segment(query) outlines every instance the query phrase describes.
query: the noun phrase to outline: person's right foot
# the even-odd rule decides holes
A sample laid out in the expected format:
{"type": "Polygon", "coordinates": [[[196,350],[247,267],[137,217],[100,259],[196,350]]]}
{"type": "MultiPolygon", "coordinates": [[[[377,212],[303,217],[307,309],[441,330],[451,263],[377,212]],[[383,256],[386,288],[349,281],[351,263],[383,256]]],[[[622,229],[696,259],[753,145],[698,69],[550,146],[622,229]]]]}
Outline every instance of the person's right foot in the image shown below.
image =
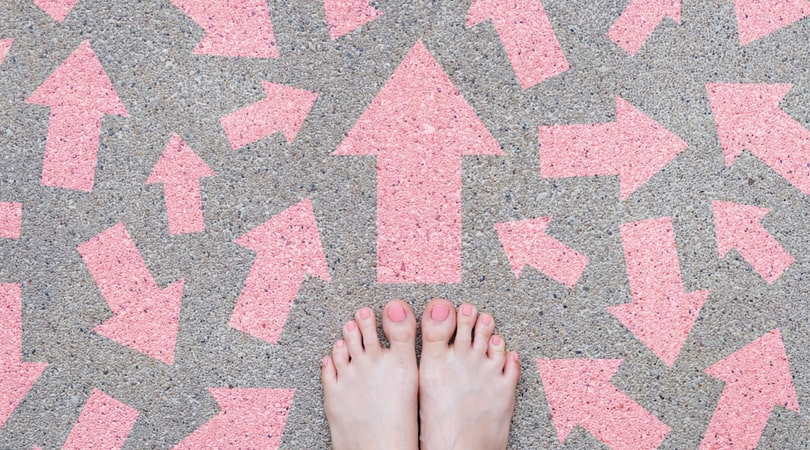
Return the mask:
{"type": "Polygon", "coordinates": [[[520,374],[519,356],[513,352],[506,353],[503,338],[493,334],[495,323],[489,314],[478,315],[475,307],[469,304],[462,304],[457,314],[449,300],[435,299],[428,304],[423,314],[421,323],[423,346],[419,368],[420,436],[421,450],[494,450],[507,448],[510,425],[514,409],[516,385],[520,374]],[[449,343],[455,333],[455,341],[449,343]]]}

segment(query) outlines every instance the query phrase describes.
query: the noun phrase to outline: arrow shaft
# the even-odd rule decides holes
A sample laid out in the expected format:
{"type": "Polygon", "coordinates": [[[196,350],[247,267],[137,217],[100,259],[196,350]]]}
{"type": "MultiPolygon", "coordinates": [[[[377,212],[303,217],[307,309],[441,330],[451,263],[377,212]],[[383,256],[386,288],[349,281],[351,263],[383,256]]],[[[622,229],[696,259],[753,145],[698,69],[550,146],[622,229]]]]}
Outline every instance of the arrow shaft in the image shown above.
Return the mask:
{"type": "Polygon", "coordinates": [[[798,188],[805,194],[810,194],[810,130],[805,129],[801,124],[784,112],[780,110],[772,114],[773,119],[763,121],[757,128],[766,130],[752,140],[750,151],[774,170],[798,188]]]}
{"type": "Polygon", "coordinates": [[[740,449],[755,449],[766,426],[773,404],[761,395],[739,386],[727,385],[722,394],[700,447],[701,450],[740,449]]]}
{"type": "Polygon", "coordinates": [[[77,421],[64,445],[62,450],[78,450],[91,448],[120,449],[124,444],[139,414],[138,411],[98,390],[94,390],[81,412],[77,421]]]}
{"type": "Polygon", "coordinates": [[[553,178],[619,174],[623,158],[617,151],[621,149],[618,124],[613,123],[581,124],[540,127],[539,131],[541,176],[545,178],[553,178]]]}
{"type": "Polygon", "coordinates": [[[683,292],[683,288],[674,231],[671,218],[666,217],[625,224],[621,225],[621,233],[630,288],[633,298],[645,298],[683,292]]]}
{"type": "Polygon", "coordinates": [[[742,257],[760,274],[770,283],[774,281],[794,262],[794,258],[787,251],[777,240],[760,225],[748,230],[747,239],[740,239],[736,248],[742,257]]]}
{"type": "Polygon", "coordinates": [[[553,279],[570,287],[574,286],[584,270],[588,263],[588,258],[559,241],[547,235],[541,235],[536,238],[536,242],[537,248],[532,250],[537,256],[531,259],[531,265],[540,271],[553,279]]]}
{"type": "Polygon", "coordinates": [[[670,428],[654,416],[631,398],[611,385],[593,387],[599,394],[588,402],[592,406],[582,413],[583,418],[580,422],[582,426],[610,448],[625,448],[650,449],[657,448],[669,432],[670,428]]]}
{"type": "Polygon", "coordinates": [[[675,7],[679,7],[680,0],[671,0],[669,5],[664,5],[661,0],[632,0],[609,30],[607,34],[609,38],[615,42],[632,56],[637,52],[667,14],[666,10],[675,7]]]}
{"type": "Polygon", "coordinates": [[[21,286],[18,284],[0,284],[0,367],[12,366],[16,366],[22,363],[22,307],[21,286]]]}
{"type": "Polygon", "coordinates": [[[205,232],[205,224],[203,215],[200,186],[198,179],[181,184],[164,184],[164,194],[168,218],[169,230],[172,235],[201,232],[205,232]]]}
{"type": "Polygon", "coordinates": [[[91,191],[93,186],[102,121],[102,113],[84,111],[78,108],[62,107],[52,107],[51,109],[41,181],[42,185],[82,191],[91,191]]]}

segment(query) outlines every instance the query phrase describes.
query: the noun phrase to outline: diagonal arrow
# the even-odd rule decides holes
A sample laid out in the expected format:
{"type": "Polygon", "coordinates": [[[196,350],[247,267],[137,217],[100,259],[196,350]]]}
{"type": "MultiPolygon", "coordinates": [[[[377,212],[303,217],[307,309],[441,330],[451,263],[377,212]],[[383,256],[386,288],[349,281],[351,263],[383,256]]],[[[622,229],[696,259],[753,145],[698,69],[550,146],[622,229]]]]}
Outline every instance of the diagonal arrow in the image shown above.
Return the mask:
{"type": "Polygon", "coordinates": [[[753,206],[717,201],[712,201],[718,249],[720,259],[733,248],[769,283],[773,283],[787,268],[793,264],[794,259],[785,249],[761,224],[761,220],[771,210],[753,206]]]}
{"type": "Polygon", "coordinates": [[[806,0],[734,0],[740,45],[744,46],[752,42],[791,24],[805,17],[810,16],[810,3],[806,0]]]}
{"type": "Polygon", "coordinates": [[[66,17],[75,5],[78,0],[33,0],[33,3],[58,22],[63,22],[66,17]]]}
{"type": "Polygon", "coordinates": [[[324,7],[330,34],[330,39],[334,40],[358,28],[384,14],[370,5],[368,0],[324,0],[324,7]]]}
{"type": "Polygon", "coordinates": [[[139,415],[138,411],[97,389],[94,389],[81,412],[77,421],[61,450],[108,449],[118,449],[122,448],[131,430],[139,415]]]}
{"type": "Polygon", "coordinates": [[[330,282],[330,276],[310,200],[306,199],[272,218],[239,238],[234,242],[258,253],[229,322],[230,326],[272,344],[277,342],[304,277],[309,274],[330,282]]]}
{"type": "Polygon", "coordinates": [[[588,263],[588,258],[550,236],[546,233],[546,229],[552,219],[550,216],[541,218],[495,224],[499,239],[507,255],[516,278],[520,277],[524,266],[530,265],[555,280],[571,288],[575,285],[588,263]]]}
{"type": "Polygon", "coordinates": [[[542,178],[553,178],[604,175],[618,175],[620,180],[620,194],[622,200],[626,199],[686,148],[688,144],[645,115],[621,98],[617,97],[617,121],[613,123],[583,124],[544,126],[539,127],[540,157],[540,169],[542,178]]]}
{"type": "Polygon", "coordinates": [[[50,107],[50,119],[41,181],[42,185],[83,191],[92,191],[103,115],[129,116],[88,41],[84,41],[25,102],[50,107]]]}
{"type": "Polygon", "coordinates": [[[180,280],[163,289],[159,288],[123,224],[119,223],[77,247],[79,252],[114,315],[111,319],[96,327],[94,331],[132,349],[171,365],[173,362],[184,280],[180,280]]]}
{"type": "Polygon", "coordinates": [[[540,0],[472,0],[466,26],[469,28],[491,18],[522,88],[527,89],[543,81],[566,71],[570,68],[547,15],[540,0]]]}
{"type": "Polygon", "coordinates": [[[11,239],[19,239],[21,234],[22,216],[23,204],[15,202],[0,202],[0,238],[11,239]]]}
{"type": "Polygon", "coordinates": [[[681,21],[681,0],[631,0],[620,16],[608,31],[607,36],[631,55],[635,55],[663,19],[669,17],[680,25],[681,21]]]}
{"type": "Polygon", "coordinates": [[[621,225],[621,232],[632,299],[631,303],[609,307],[609,311],[641,341],[669,366],[673,365],[710,291],[684,292],[680,270],[674,232],[671,219],[666,217],[621,225]]]}
{"type": "Polygon", "coordinates": [[[659,446],[671,429],[627,395],[617,389],[610,381],[623,361],[606,359],[560,359],[556,360],[538,359],[537,365],[561,445],[576,426],[580,425],[609,447],[617,449],[653,449],[659,446]]]}
{"type": "Polygon", "coordinates": [[[203,214],[199,178],[215,176],[215,174],[207,165],[179,136],[174,134],[147,180],[147,184],[159,183],[164,185],[164,194],[168,218],[170,234],[177,234],[201,232],[205,231],[205,224],[203,214]]]}

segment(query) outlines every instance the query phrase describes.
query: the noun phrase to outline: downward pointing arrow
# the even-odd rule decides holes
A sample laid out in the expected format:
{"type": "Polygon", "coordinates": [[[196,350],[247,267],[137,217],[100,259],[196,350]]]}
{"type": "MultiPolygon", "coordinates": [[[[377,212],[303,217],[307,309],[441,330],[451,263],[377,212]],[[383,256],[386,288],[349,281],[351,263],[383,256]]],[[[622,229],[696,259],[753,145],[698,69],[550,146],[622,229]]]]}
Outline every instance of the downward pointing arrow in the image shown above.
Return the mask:
{"type": "Polygon", "coordinates": [[[619,175],[621,200],[625,199],[659,171],[687,147],[687,143],[645,115],[621,98],[617,97],[617,122],[611,123],[540,126],[539,131],[541,176],[545,178],[603,175],[619,175]]]}
{"type": "Polygon", "coordinates": [[[642,342],[669,366],[673,365],[708,295],[709,289],[685,294],[680,271],[674,232],[670,218],[666,217],[621,225],[621,233],[633,303],[608,307],[609,311],[620,321],[642,342]]]}
{"type": "Polygon", "coordinates": [[[537,0],[473,0],[471,6],[466,26],[468,28],[491,18],[522,88],[527,89],[570,68],[541,2],[537,0]]]}
{"type": "Polygon", "coordinates": [[[571,288],[575,285],[588,263],[588,258],[548,235],[545,230],[553,218],[543,216],[542,218],[494,224],[499,238],[506,252],[515,276],[519,278],[525,265],[530,265],[555,280],[571,288]]]}
{"type": "Polygon", "coordinates": [[[202,208],[199,178],[216,175],[176,133],[171,139],[147,180],[147,184],[159,183],[164,184],[164,194],[167,210],[170,234],[177,234],[201,232],[205,231],[205,225],[202,208]]]}
{"type": "Polygon", "coordinates": [[[25,102],[51,107],[49,127],[41,181],[42,185],[84,191],[92,191],[103,114],[127,116],[127,112],[88,41],[84,41],[64,62],[25,102]]]}
{"type": "Polygon", "coordinates": [[[0,40],[0,63],[1,65],[7,54],[14,40],[13,38],[8,38],[6,39],[0,40]]]}
{"type": "Polygon", "coordinates": [[[184,281],[180,280],[163,289],[159,288],[123,224],[120,223],[78,246],[78,250],[114,315],[112,319],[96,327],[94,331],[146,355],[157,359],[169,365],[173,364],[174,353],[184,281]]]}
{"type": "Polygon", "coordinates": [[[555,360],[537,359],[537,365],[561,445],[576,426],[580,425],[612,449],[653,449],[658,447],[670,431],[670,428],[613,385],[610,380],[622,363],[622,360],[576,359],[565,359],[555,360]]]}
{"type": "Polygon", "coordinates": [[[768,283],[773,283],[794,262],[794,258],[786,251],[760,223],[763,217],[768,213],[769,209],[733,203],[712,201],[718,249],[720,258],[733,248],[737,250],[743,257],[768,283]]]}
{"type": "Polygon", "coordinates": [[[229,323],[230,326],[272,344],[276,343],[280,335],[300,286],[306,274],[313,275],[330,282],[330,276],[321,243],[310,199],[305,199],[237,239],[236,243],[258,253],[252,266],[229,323]]]}
{"type": "Polygon", "coordinates": [[[631,0],[628,5],[617,20],[608,31],[607,36],[631,55],[635,55],[657,26],[666,16],[681,24],[681,0],[631,0]]]}
{"type": "Polygon", "coordinates": [[[22,301],[21,286],[17,284],[0,284],[0,394],[0,429],[2,427],[37,380],[47,365],[45,362],[22,362],[22,301]]]}
{"type": "Polygon", "coordinates": [[[746,45],[777,30],[787,26],[805,17],[810,16],[810,2],[803,0],[735,0],[736,14],[740,44],[746,45]]]}
{"type": "Polygon", "coordinates": [[[118,449],[122,448],[131,430],[139,415],[138,411],[97,389],[94,389],[85,405],[62,450],[107,449],[118,449]]]}
{"type": "Polygon", "coordinates": [[[777,405],[800,412],[793,381],[779,328],[767,334],[705,370],[707,374],[727,382],[700,447],[705,450],[726,449],[751,449],[756,448],[773,407],[777,405]]]}
{"type": "Polygon", "coordinates": [[[369,5],[369,0],[324,0],[324,7],[330,34],[330,39],[334,40],[356,29],[378,17],[383,13],[369,5]]]}
{"type": "Polygon", "coordinates": [[[33,3],[45,12],[55,20],[61,23],[66,17],[75,5],[78,0],[33,0],[33,3]]]}

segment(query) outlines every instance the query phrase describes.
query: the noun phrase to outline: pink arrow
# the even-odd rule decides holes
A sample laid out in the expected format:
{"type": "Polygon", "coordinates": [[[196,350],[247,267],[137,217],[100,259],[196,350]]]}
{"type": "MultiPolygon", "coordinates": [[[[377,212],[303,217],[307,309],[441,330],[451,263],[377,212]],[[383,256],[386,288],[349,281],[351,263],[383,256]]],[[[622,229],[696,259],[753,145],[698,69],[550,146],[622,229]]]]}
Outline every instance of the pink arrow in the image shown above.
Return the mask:
{"type": "Polygon", "coordinates": [[[369,5],[369,0],[324,0],[324,7],[330,34],[330,39],[334,40],[356,29],[382,15],[382,12],[369,5]]]}
{"type": "Polygon", "coordinates": [[[2,427],[37,380],[47,365],[45,362],[23,362],[22,357],[22,293],[20,284],[0,284],[0,394],[0,429],[2,427]]]}
{"type": "Polygon", "coordinates": [[[221,1],[199,0],[170,0],[204,30],[206,34],[193,51],[196,54],[202,54],[233,57],[278,58],[279,54],[274,37],[271,19],[266,0],[237,0],[221,1]]]}
{"type": "Polygon", "coordinates": [[[209,388],[210,392],[222,409],[222,411],[180,442],[173,450],[195,450],[205,448],[215,448],[224,450],[251,449],[278,449],[280,444],[295,392],[294,389],[209,388]]]}
{"type": "Polygon", "coordinates": [[[173,361],[184,280],[180,280],[163,289],[159,288],[123,224],[119,223],[78,246],[78,250],[115,317],[94,328],[95,332],[118,342],[137,351],[171,365],[173,361]]]}
{"type": "Polygon", "coordinates": [[[773,407],[779,405],[799,413],[799,409],[793,381],[780,331],[775,329],[707,369],[704,372],[727,383],[726,384],[701,445],[700,449],[749,449],[756,448],[773,407]]]}
{"type": "Polygon", "coordinates": [[[555,280],[571,288],[575,285],[588,263],[588,258],[545,233],[546,229],[552,219],[550,216],[541,218],[495,224],[499,239],[505,250],[516,278],[519,278],[525,265],[530,265],[555,280]]]}
{"type": "Polygon", "coordinates": [[[628,5],[617,20],[608,31],[607,36],[631,55],[635,55],[657,26],[666,16],[681,24],[681,0],[631,0],[628,5]]]}
{"type": "Polygon", "coordinates": [[[78,0],[33,0],[33,3],[58,22],[62,22],[76,4],[78,0]]]}
{"type": "Polygon", "coordinates": [[[65,61],[25,102],[51,107],[41,185],[84,191],[92,191],[103,114],[127,116],[127,112],[88,41],[84,41],[65,61]]]}
{"type": "Polygon", "coordinates": [[[466,25],[469,28],[491,18],[522,88],[527,89],[547,79],[566,71],[570,68],[543,6],[539,0],[473,0],[466,25]]]}
{"type": "Polygon", "coordinates": [[[7,54],[14,40],[13,38],[8,38],[6,39],[0,40],[0,63],[1,65],[7,54]]]}
{"type": "Polygon", "coordinates": [[[243,147],[266,137],[278,131],[282,131],[289,145],[293,142],[299,130],[310,111],[318,95],[317,93],[263,81],[263,85],[267,95],[266,99],[236,111],[222,118],[221,123],[233,150],[243,147]]]}
{"type": "Polygon", "coordinates": [[[170,235],[200,232],[205,231],[205,224],[203,214],[199,178],[216,175],[176,133],[171,139],[147,180],[146,184],[160,183],[164,184],[164,193],[168,217],[170,235]]]}
{"type": "Polygon", "coordinates": [[[22,213],[23,203],[7,202],[0,202],[0,238],[13,239],[19,239],[21,234],[22,213]]]}
{"type": "Polygon", "coordinates": [[[94,389],[80,414],[76,424],[71,431],[62,449],[67,450],[100,449],[121,449],[139,415],[138,411],[98,390],[94,389]]]}
{"type": "Polygon", "coordinates": [[[557,360],[537,359],[537,365],[561,445],[573,429],[579,424],[609,447],[615,449],[653,449],[658,447],[670,431],[670,428],[613,385],[610,380],[623,361],[604,359],[561,359],[557,360]]]}
{"type": "Polygon", "coordinates": [[[792,24],[801,19],[810,15],[810,2],[803,0],[735,0],[736,14],[740,44],[746,45],[777,30],[792,24]]]}
{"type": "Polygon", "coordinates": [[[608,310],[661,359],[669,366],[673,365],[708,295],[709,289],[685,294],[682,282],[672,221],[668,217],[625,224],[620,226],[632,299],[631,303],[609,307],[608,310]]]}
{"type": "Polygon", "coordinates": [[[779,103],[791,88],[790,84],[719,84],[707,84],[708,96],[717,127],[718,135],[725,157],[726,164],[729,168],[745,148],[805,194],[810,194],[810,132],[779,108],[779,103]]]}
{"type": "Polygon", "coordinates": [[[500,147],[420,40],[408,54],[337,149],[335,155],[377,155],[377,276],[380,283],[457,283],[461,281],[461,160],[463,155],[503,155],[500,147]]]}
{"type": "Polygon", "coordinates": [[[760,223],[762,219],[770,210],[753,206],[717,201],[713,201],[713,208],[716,234],[720,259],[734,247],[740,254],[768,283],[772,283],[794,262],[794,258],[786,251],[760,223]]]}
{"type": "Polygon", "coordinates": [[[252,266],[229,323],[231,327],[252,335],[274,345],[280,335],[300,286],[307,273],[327,281],[331,280],[310,200],[305,199],[237,239],[236,243],[256,252],[257,256],[252,266]]]}
{"type": "Polygon", "coordinates": [[[687,143],[645,115],[621,98],[617,97],[617,121],[612,123],[541,126],[539,130],[541,177],[548,178],[605,175],[619,175],[621,200],[625,199],[639,188],[687,147],[687,143]]]}

